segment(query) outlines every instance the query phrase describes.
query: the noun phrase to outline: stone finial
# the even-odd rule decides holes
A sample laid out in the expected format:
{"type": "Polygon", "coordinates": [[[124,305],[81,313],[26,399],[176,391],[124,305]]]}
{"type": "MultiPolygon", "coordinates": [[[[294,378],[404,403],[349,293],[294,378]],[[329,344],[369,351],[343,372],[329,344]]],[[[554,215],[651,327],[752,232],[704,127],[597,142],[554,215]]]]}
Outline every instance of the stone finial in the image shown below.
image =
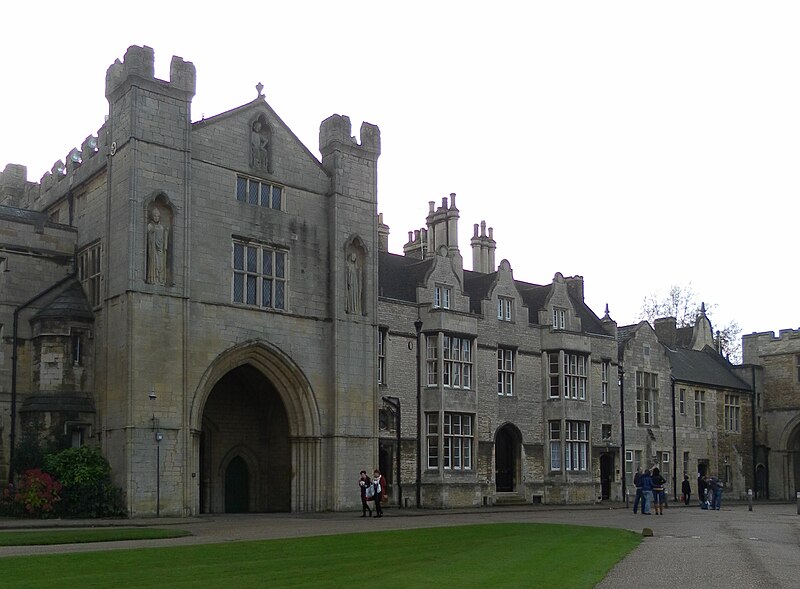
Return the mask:
{"type": "Polygon", "coordinates": [[[255,87],[257,91],[257,98],[263,98],[264,96],[263,92],[264,86],[260,81],[255,87]]]}

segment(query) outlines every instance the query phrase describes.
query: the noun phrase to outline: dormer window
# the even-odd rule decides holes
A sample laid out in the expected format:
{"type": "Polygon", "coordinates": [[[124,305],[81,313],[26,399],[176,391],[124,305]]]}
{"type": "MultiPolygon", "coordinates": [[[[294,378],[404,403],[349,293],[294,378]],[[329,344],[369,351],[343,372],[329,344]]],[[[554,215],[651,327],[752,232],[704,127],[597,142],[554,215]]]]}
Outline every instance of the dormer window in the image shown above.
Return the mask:
{"type": "Polygon", "coordinates": [[[553,307],[553,329],[558,330],[562,330],[566,329],[566,310],[561,308],[553,307]]]}
{"type": "Polygon", "coordinates": [[[512,321],[512,300],[504,297],[498,297],[497,302],[497,316],[498,320],[503,321],[512,321]]]}
{"type": "Polygon", "coordinates": [[[436,308],[450,309],[451,295],[451,290],[449,287],[437,285],[434,290],[434,300],[433,307],[436,308]]]}

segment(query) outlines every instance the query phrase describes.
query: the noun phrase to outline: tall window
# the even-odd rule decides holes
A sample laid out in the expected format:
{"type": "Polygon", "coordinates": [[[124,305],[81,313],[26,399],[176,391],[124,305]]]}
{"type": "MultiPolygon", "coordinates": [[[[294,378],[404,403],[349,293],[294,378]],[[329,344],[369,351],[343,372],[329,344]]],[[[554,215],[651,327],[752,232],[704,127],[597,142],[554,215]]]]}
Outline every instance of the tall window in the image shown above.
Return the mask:
{"type": "Polygon", "coordinates": [[[564,397],[569,398],[585,400],[586,396],[587,378],[586,368],[587,360],[585,355],[565,353],[563,365],[564,371],[564,397]]]}
{"type": "Polygon", "coordinates": [[[550,352],[546,355],[548,356],[549,372],[549,381],[550,385],[549,389],[551,398],[558,398],[560,395],[560,371],[559,352],[550,352]]]}
{"type": "Polygon", "coordinates": [[[702,429],[705,425],[705,391],[695,391],[695,400],[694,404],[695,408],[695,426],[702,429]]]}
{"type": "Polygon", "coordinates": [[[506,348],[497,348],[497,354],[498,376],[498,385],[497,389],[498,395],[513,396],[514,372],[514,350],[506,348]]]}
{"type": "Polygon", "coordinates": [[[498,320],[505,321],[512,321],[512,300],[504,297],[498,297],[497,302],[497,316],[498,320]]]}
{"type": "Polygon", "coordinates": [[[739,395],[729,394],[725,394],[724,403],[724,410],[725,430],[731,432],[740,432],[740,399],[739,395]]]}
{"type": "Polygon", "coordinates": [[[660,473],[666,481],[670,481],[671,463],[671,457],[670,452],[660,452],[658,455],[658,459],[660,463],[660,473]]]}
{"type": "Polygon", "coordinates": [[[679,412],[681,415],[685,415],[686,407],[685,409],[686,395],[686,389],[682,387],[679,391],[679,412]]]}
{"type": "Polygon", "coordinates": [[[444,387],[467,389],[471,388],[472,361],[471,354],[471,342],[469,339],[444,335],[443,338],[443,366],[442,383],[444,387]]]}
{"type": "Polygon", "coordinates": [[[561,422],[556,420],[554,421],[549,421],[550,459],[550,470],[556,471],[561,470],[561,422]]]}
{"type": "Polygon", "coordinates": [[[633,451],[629,450],[626,450],[625,455],[625,477],[627,486],[632,486],[632,481],[633,473],[635,472],[634,463],[633,451]]]}
{"type": "Polygon", "coordinates": [[[609,385],[610,365],[610,361],[605,360],[601,362],[601,403],[604,405],[608,404],[609,400],[608,396],[609,394],[609,385]]]}
{"type": "Polygon", "coordinates": [[[439,426],[438,413],[426,413],[426,429],[427,451],[427,468],[432,469],[438,468],[439,463],[438,440],[439,426]]]}
{"type": "Polygon", "coordinates": [[[565,456],[565,469],[568,471],[583,471],[587,470],[588,444],[588,427],[589,423],[584,421],[566,421],[565,456]]]}
{"type": "Polygon", "coordinates": [[[553,307],[553,329],[562,330],[566,328],[566,310],[564,309],[553,307]]]}
{"type": "Polygon", "coordinates": [[[438,335],[428,335],[426,338],[426,362],[427,384],[429,386],[436,386],[438,383],[438,335]]]}
{"type": "Polygon", "coordinates": [[[273,209],[278,210],[283,210],[283,188],[273,184],[242,176],[237,176],[236,195],[238,201],[273,209]]]}
{"type": "Polygon", "coordinates": [[[378,369],[377,379],[378,377],[378,384],[386,385],[386,344],[387,330],[384,328],[379,328],[377,334],[378,369]]]}
{"type": "Polygon", "coordinates": [[[658,390],[658,375],[654,373],[636,371],[636,403],[637,425],[651,425],[655,423],[654,409],[658,390]]]}
{"type": "Polygon", "coordinates": [[[101,303],[101,294],[100,290],[101,276],[101,248],[99,242],[81,251],[78,256],[78,277],[84,289],[84,291],[90,304],[93,308],[98,307],[101,303]]]}
{"type": "Polygon", "coordinates": [[[286,251],[276,249],[266,246],[256,244],[234,241],[233,246],[232,262],[233,268],[232,295],[233,301],[265,308],[285,310],[286,306],[287,273],[286,268],[288,255],[286,251]]]}
{"type": "Polygon", "coordinates": [[[72,362],[74,366],[79,366],[83,365],[83,349],[82,332],[73,332],[70,337],[71,341],[71,346],[72,362]]]}
{"type": "MultiPolygon", "coordinates": [[[[689,474],[689,459],[690,453],[688,452],[684,452],[683,455],[683,473],[684,475],[689,474]]],[[[690,474],[690,479],[693,478],[690,474]]]]}
{"type": "Polygon", "coordinates": [[[451,303],[451,290],[449,287],[436,285],[434,289],[434,301],[433,308],[439,308],[450,309],[451,303]]]}
{"type": "Polygon", "coordinates": [[[471,414],[451,413],[445,413],[443,425],[443,468],[454,470],[470,470],[472,466],[473,418],[471,414]]]}
{"type": "MultiPolygon", "coordinates": [[[[473,418],[472,414],[452,413],[444,413],[442,427],[442,467],[449,470],[472,470],[473,425],[473,418]]],[[[439,467],[439,413],[426,413],[427,464],[427,468],[434,469],[439,467]]]]}

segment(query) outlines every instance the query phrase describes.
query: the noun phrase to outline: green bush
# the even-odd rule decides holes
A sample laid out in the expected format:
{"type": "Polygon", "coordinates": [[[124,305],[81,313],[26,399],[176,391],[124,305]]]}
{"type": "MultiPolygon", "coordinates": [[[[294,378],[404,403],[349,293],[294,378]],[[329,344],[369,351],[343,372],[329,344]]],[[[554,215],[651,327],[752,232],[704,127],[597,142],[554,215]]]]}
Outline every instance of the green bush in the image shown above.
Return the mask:
{"type": "Polygon", "coordinates": [[[104,456],[95,448],[85,446],[80,448],[71,448],[45,456],[45,468],[57,478],[63,486],[59,508],[59,514],[69,517],[115,517],[125,515],[121,491],[112,485],[110,476],[111,468],[104,456]]]}

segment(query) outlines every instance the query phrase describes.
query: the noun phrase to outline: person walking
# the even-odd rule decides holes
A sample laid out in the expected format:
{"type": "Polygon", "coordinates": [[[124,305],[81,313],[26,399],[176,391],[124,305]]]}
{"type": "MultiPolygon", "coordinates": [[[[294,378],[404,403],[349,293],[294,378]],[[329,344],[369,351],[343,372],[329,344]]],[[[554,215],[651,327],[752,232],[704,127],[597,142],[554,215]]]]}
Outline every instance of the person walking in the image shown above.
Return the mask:
{"type": "Polygon", "coordinates": [[[383,516],[382,503],[386,496],[386,481],[384,477],[377,468],[375,469],[373,475],[372,483],[374,490],[374,494],[373,498],[375,506],[376,517],[379,518],[383,516]]]}
{"type": "Polygon", "coordinates": [[[665,491],[664,486],[666,481],[660,473],[660,469],[654,466],[651,477],[653,488],[654,505],[655,509],[654,510],[656,515],[663,515],[663,511],[665,502],[665,491]]]}
{"type": "Polygon", "coordinates": [[[641,481],[643,496],[642,515],[651,515],[650,509],[653,502],[653,480],[649,469],[642,474],[641,481]]]}
{"type": "Polygon", "coordinates": [[[369,503],[372,499],[372,497],[367,495],[368,490],[371,486],[372,482],[366,471],[362,470],[360,473],[359,484],[361,501],[362,501],[362,517],[367,517],[367,512],[369,513],[369,517],[372,517],[372,510],[369,505],[369,503]]]}
{"type": "Polygon", "coordinates": [[[633,484],[636,490],[635,494],[635,498],[633,508],[633,513],[636,514],[641,501],[642,505],[642,511],[644,511],[644,501],[643,494],[641,486],[641,478],[642,476],[641,467],[638,467],[634,475],[633,480],[633,484]]]}
{"type": "Polygon", "coordinates": [[[682,487],[681,490],[684,502],[687,507],[690,503],[691,487],[688,475],[684,475],[684,479],[682,483],[682,487]]]}

